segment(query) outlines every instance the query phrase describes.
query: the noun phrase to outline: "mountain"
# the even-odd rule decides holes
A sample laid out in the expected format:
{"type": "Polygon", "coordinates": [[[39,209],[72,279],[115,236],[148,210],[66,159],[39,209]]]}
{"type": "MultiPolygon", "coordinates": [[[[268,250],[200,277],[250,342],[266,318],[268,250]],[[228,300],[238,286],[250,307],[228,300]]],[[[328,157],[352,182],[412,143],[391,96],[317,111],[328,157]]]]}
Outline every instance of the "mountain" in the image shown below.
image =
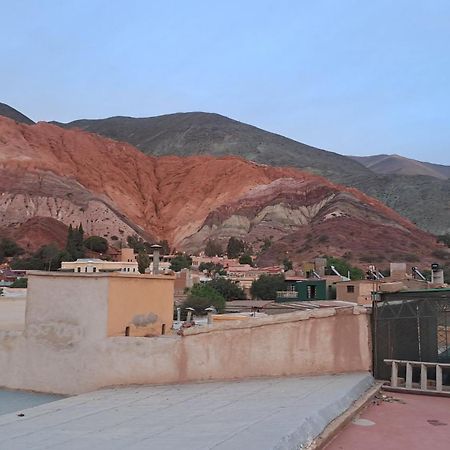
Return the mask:
{"type": "Polygon", "coordinates": [[[57,124],[67,128],[76,128],[99,134],[116,140],[130,143],[145,153],[153,155],[177,155],[182,156],[207,154],[217,156],[234,155],[263,164],[278,166],[292,166],[327,177],[331,181],[353,187],[377,198],[425,230],[438,235],[450,232],[450,180],[438,178],[425,173],[421,175],[379,174],[352,158],[312,147],[295,141],[225,117],[217,114],[194,112],[173,114],[147,118],[116,117],[94,120],[79,120],[66,124],[57,124]]]}
{"type": "Polygon", "coordinates": [[[418,175],[429,176],[443,180],[447,180],[450,176],[450,166],[441,165],[418,161],[398,155],[374,155],[372,156],[351,156],[352,159],[359,162],[371,170],[376,173],[385,175],[390,174],[407,175],[414,176],[418,175]]]}
{"type": "Polygon", "coordinates": [[[209,155],[216,156],[233,155],[264,164],[279,166],[294,166],[342,182],[356,175],[369,175],[370,171],[361,164],[342,155],[319,149],[226,117],[218,114],[199,112],[179,113],[147,118],[115,117],[95,120],[79,120],[65,124],[58,124],[71,128],[76,128],[95,133],[120,141],[128,142],[147,154],[158,156],[169,155],[187,156],[192,155],[209,155]]]}
{"type": "Polygon", "coordinates": [[[267,262],[277,262],[288,256],[296,262],[323,254],[342,256],[358,263],[403,260],[428,263],[435,260],[435,251],[441,248],[434,237],[422,231],[380,202],[354,189],[336,185],[319,176],[293,168],[280,168],[259,164],[235,157],[192,156],[188,157],[171,156],[159,157],[147,156],[130,145],[78,130],[68,130],[42,122],[31,126],[20,124],[6,118],[0,118],[0,229],[11,231],[25,226],[32,219],[36,222],[52,219],[65,225],[82,223],[86,233],[104,236],[111,242],[125,241],[127,236],[136,233],[149,240],[167,239],[176,249],[194,251],[202,249],[209,238],[219,239],[224,245],[231,236],[241,237],[258,249],[267,241],[261,258],[267,262]]]}
{"type": "Polygon", "coordinates": [[[7,117],[17,122],[26,124],[30,125],[35,123],[29,118],[20,112],[8,105],[0,102],[0,116],[7,117]]]}

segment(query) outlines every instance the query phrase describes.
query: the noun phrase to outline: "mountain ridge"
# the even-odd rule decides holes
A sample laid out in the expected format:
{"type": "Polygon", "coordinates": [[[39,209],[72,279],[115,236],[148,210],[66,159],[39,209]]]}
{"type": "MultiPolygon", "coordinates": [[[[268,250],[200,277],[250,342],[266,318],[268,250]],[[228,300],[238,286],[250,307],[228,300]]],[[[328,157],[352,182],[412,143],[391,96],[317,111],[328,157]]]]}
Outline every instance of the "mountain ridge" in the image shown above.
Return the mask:
{"type": "Polygon", "coordinates": [[[312,147],[241,122],[213,113],[194,112],[196,113],[178,113],[147,118],[135,118],[127,116],[117,116],[105,119],[82,119],[66,124],[53,122],[61,127],[82,129],[123,142],[128,142],[147,154],[162,155],[173,154],[183,156],[200,154],[225,155],[235,155],[264,164],[295,167],[326,177],[334,182],[357,188],[369,195],[377,198],[425,230],[438,235],[450,233],[450,180],[428,175],[409,175],[376,173],[350,157],[312,147]]]}
{"type": "Polygon", "coordinates": [[[438,179],[447,180],[450,176],[450,166],[439,164],[425,162],[416,160],[395,154],[390,155],[384,154],[378,154],[380,155],[362,156],[350,156],[350,158],[359,162],[374,172],[379,174],[386,175],[390,174],[409,175],[413,176],[420,175],[430,176],[438,179]]]}
{"type": "Polygon", "coordinates": [[[21,226],[32,218],[52,218],[67,225],[81,223],[88,234],[99,234],[111,241],[126,240],[127,236],[137,233],[149,240],[169,239],[171,245],[181,250],[197,251],[203,249],[208,238],[216,239],[225,244],[231,236],[242,237],[258,249],[266,239],[270,239],[276,252],[271,254],[272,262],[280,262],[288,251],[293,260],[302,260],[322,254],[342,255],[351,252],[353,260],[407,257],[429,262],[434,260],[432,252],[438,247],[434,237],[422,231],[377,200],[354,189],[336,185],[322,177],[290,167],[282,168],[259,164],[235,157],[192,156],[188,157],[169,156],[159,157],[147,156],[130,145],[74,129],[67,130],[47,123],[40,123],[31,126],[20,124],[6,118],[0,118],[0,188],[3,194],[0,198],[0,229],[21,226]],[[385,236],[384,240],[374,239],[374,235],[385,236]]]}

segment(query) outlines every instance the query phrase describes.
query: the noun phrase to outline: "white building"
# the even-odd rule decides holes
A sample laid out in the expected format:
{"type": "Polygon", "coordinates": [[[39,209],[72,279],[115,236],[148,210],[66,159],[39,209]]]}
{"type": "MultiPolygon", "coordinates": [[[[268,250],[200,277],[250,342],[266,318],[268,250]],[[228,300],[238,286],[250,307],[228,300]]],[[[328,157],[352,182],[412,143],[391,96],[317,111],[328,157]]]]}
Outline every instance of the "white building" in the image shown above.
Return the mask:
{"type": "Polygon", "coordinates": [[[99,259],[82,258],[75,261],[61,263],[61,271],[70,271],[83,273],[104,272],[138,273],[138,263],[135,261],[119,261],[115,262],[111,261],[106,261],[99,259]]]}

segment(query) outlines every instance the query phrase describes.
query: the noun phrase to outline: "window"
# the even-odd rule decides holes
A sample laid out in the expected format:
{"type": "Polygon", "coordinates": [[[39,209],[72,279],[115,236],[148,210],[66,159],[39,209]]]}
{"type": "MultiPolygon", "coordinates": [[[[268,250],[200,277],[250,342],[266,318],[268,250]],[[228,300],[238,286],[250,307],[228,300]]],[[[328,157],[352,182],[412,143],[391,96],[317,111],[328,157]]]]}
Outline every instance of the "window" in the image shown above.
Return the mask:
{"type": "Polygon", "coordinates": [[[97,268],[95,267],[93,267],[93,272],[96,272],[97,270],[97,268]]]}
{"type": "Polygon", "coordinates": [[[355,292],[354,285],[347,285],[347,293],[353,293],[355,292]]]}
{"type": "Polygon", "coordinates": [[[86,266],[84,270],[86,273],[88,270],[88,268],[86,266]]]}
{"type": "Polygon", "coordinates": [[[77,270],[77,272],[81,272],[81,267],[78,267],[77,270]]]}

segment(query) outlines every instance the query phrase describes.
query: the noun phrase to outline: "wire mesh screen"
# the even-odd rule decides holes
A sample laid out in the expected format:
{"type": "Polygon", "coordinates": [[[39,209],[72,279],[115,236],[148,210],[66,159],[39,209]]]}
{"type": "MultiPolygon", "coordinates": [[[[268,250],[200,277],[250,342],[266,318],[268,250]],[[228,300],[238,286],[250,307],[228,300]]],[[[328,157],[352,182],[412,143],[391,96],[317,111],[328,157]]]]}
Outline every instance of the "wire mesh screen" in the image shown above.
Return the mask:
{"type": "Polygon", "coordinates": [[[384,363],[384,359],[394,359],[429,362],[445,362],[450,363],[450,290],[430,290],[422,291],[381,294],[381,299],[373,302],[372,328],[373,338],[373,366],[375,378],[386,380],[390,378],[390,368],[384,363]]]}

